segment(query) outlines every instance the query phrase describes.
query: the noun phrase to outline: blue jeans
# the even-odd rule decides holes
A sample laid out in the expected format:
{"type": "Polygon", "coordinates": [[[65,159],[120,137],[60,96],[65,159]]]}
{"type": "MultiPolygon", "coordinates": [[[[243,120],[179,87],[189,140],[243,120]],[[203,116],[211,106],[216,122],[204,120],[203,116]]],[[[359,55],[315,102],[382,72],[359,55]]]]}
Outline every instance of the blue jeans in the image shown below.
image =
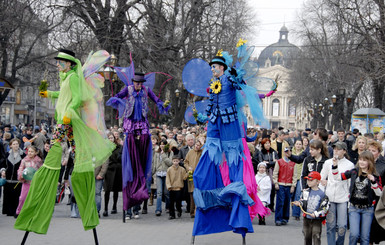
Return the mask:
{"type": "Polygon", "coordinates": [[[283,221],[287,223],[289,219],[290,213],[290,200],[291,196],[290,191],[291,186],[285,186],[279,185],[279,190],[277,191],[276,198],[275,217],[275,222],[278,223],[282,223],[283,221]]]}
{"type": "Polygon", "coordinates": [[[101,194],[103,186],[103,184],[104,180],[102,178],[101,180],[95,179],[95,200],[98,214],[101,208],[101,194]]]}
{"type": "Polygon", "coordinates": [[[358,239],[361,238],[361,240],[360,244],[363,245],[368,245],[370,240],[370,231],[372,222],[374,215],[374,207],[366,208],[363,209],[357,208],[351,205],[348,212],[349,214],[350,231],[349,240],[349,245],[356,244],[357,244],[358,239]]]}
{"type": "Polygon", "coordinates": [[[333,245],[335,244],[340,245],[344,245],[344,242],[347,224],[347,207],[348,203],[346,202],[342,203],[338,203],[330,202],[329,212],[328,213],[326,218],[327,224],[327,239],[328,245],[333,245]],[[336,237],[336,231],[338,231],[337,234],[337,240],[336,237]]]}
{"type": "MultiPolygon", "coordinates": [[[[294,201],[298,201],[300,199],[302,188],[299,180],[298,179],[295,191],[292,195],[292,200],[294,201]]],[[[301,209],[297,206],[293,205],[292,208],[292,216],[295,217],[300,217],[301,213],[301,209]]]]}
{"type": "Polygon", "coordinates": [[[157,186],[157,194],[156,211],[162,212],[162,198],[163,192],[165,197],[166,207],[167,207],[169,203],[169,193],[166,186],[166,179],[165,175],[164,177],[157,176],[156,182],[157,186]]]}

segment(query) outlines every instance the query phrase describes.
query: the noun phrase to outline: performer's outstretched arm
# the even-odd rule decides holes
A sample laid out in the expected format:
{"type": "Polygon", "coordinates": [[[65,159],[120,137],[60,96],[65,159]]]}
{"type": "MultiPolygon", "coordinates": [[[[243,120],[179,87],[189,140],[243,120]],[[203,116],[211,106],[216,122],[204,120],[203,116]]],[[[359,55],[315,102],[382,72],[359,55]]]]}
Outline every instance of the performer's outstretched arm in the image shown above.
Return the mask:
{"type": "Polygon", "coordinates": [[[48,92],[47,97],[50,98],[58,98],[60,93],[60,91],[51,91],[47,90],[47,94],[48,92]]]}
{"type": "Polygon", "coordinates": [[[115,95],[115,97],[119,98],[123,98],[127,96],[128,92],[128,88],[126,85],[120,92],[115,95]]]}

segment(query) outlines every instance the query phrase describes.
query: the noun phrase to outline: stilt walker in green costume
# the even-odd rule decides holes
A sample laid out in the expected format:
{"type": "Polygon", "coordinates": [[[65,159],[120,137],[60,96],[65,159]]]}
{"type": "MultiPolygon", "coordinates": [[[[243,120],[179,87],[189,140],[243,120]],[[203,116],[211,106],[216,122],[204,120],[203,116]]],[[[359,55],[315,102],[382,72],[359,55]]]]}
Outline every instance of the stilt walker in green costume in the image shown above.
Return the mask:
{"type": "MultiPolygon", "coordinates": [[[[103,110],[103,97],[100,89],[104,83],[103,79],[96,72],[109,58],[109,54],[105,51],[98,51],[89,57],[83,70],[80,62],[72,51],[66,50],[60,50],[56,58],[60,77],[60,91],[40,91],[40,96],[50,98],[56,102],[55,115],[57,126],[53,135],[52,146],[41,168],[36,172],[31,183],[31,187],[23,207],[14,225],[15,229],[26,231],[25,240],[29,232],[33,232],[46,235],[54,208],[55,202],[57,185],[61,164],[62,142],[68,140],[75,153],[75,163],[72,175],[72,184],[74,193],[85,230],[93,229],[99,224],[95,201],[95,189],[94,168],[104,163],[114,149],[114,145],[105,138],[105,130],[103,110]]],[[[94,229],[95,241],[97,242],[96,233],[94,229]]]]}

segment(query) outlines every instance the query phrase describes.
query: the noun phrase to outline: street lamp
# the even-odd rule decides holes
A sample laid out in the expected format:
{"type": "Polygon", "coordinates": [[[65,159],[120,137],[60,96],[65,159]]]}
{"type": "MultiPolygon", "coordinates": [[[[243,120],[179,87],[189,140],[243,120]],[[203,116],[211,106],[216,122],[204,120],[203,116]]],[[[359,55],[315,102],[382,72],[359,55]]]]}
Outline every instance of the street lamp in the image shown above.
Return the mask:
{"type": "Polygon", "coordinates": [[[178,98],[180,94],[180,93],[179,89],[176,89],[175,92],[175,96],[178,98]]]}

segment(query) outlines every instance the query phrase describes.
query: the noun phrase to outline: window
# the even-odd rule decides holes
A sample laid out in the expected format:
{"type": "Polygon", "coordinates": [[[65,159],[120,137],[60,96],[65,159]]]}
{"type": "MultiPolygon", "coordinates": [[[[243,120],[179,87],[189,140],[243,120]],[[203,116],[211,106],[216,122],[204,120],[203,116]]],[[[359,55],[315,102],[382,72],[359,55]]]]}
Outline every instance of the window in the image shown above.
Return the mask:
{"type": "Polygon", "coordinates": [[[278,117],[279,115],[280,105],[280,101],[278,99],[274,99],[272,102],[272,116],[278,117]]]}

